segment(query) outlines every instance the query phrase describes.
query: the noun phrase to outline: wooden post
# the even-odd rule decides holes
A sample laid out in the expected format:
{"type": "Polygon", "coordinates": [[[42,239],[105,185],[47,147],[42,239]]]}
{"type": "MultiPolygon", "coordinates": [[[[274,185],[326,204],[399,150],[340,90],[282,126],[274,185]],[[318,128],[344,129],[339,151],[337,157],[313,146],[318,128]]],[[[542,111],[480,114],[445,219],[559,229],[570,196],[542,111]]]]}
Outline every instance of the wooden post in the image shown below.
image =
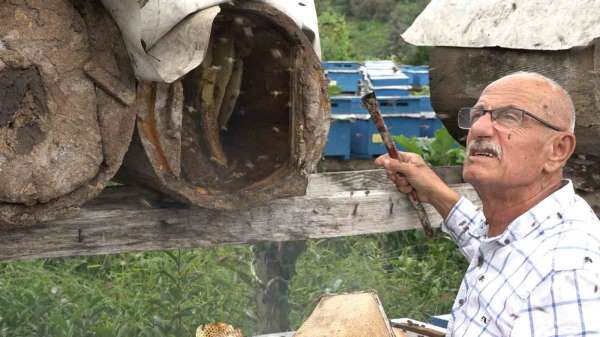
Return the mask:
{"type": "Polygon", "coordinates": [[[298,258],[306,249],[306,241],[291,241],[289,242],[265,242],[254,245],[253,249],[255,257],[253,264],[258,283],[256,298],[257,331],[263,334],[284,331],[288,331],[291,329],[289,319],[290,309],[289,300],[289,285],[295,272],[295,265],[298,258]]]}

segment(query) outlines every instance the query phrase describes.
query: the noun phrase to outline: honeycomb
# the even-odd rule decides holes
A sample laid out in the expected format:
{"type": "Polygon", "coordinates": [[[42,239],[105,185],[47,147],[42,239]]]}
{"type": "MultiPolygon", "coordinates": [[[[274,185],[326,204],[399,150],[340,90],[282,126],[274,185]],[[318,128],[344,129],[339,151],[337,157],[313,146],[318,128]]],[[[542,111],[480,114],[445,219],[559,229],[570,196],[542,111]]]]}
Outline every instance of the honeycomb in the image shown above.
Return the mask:
{"type": "Polygon", "coordinates": [[[244,337],[240,329],[236,329],[232,326],[228,324],[222,323],[213,323],[211,324],[207,324],[199,326],[196,331],[196,337],[244,337]]]}

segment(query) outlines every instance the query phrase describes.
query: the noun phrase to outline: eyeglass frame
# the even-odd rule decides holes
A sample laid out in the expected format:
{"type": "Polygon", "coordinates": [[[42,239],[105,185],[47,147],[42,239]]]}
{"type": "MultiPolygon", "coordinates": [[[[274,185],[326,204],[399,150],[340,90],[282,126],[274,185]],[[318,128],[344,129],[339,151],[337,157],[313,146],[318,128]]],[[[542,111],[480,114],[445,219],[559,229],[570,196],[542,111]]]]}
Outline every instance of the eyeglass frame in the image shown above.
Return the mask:
{"type": "MultiPolygon", "coordinates": [[[[465,127],[461,125],[461,120],[460,116],[462,111],[467,111],[470,120],[470,110],[476,109],[482,113],[479,117],[483,117],[486,113],[490,113],[491,120],[495,122],[494,112],[501,110],[515,110],[520,112],[524,115],[528,116],[537,121],[544,126],[549,128],[555,131],[561,132],[565,131],[545,121],[539,117],[525,110],[511,106],[507,106],[494,109],[488,109],[473,107],[464,107],[459,109],[457,117],[458,124],[459,128],[466,130],[470,130],[473,124],[470,122],[470,127],[465,127]]],[[[521,117],[521,124],[523,120],[521,117]]]]}

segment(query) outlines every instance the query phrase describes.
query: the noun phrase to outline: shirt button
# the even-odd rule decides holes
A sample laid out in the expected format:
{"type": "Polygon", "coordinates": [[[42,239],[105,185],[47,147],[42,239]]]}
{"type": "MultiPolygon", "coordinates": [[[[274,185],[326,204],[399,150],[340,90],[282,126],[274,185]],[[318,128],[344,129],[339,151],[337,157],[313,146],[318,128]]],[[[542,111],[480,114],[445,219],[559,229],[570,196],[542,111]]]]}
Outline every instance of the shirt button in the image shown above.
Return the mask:
{"type": "Polygon", "coordinates": [[[510,240],[509,239],[505,239],[504,242],[505,246],[506,245],[510,244],[510,240]]]}
{"type": "Polygon", "coordinates": [[[459,306],[460,306],[464,305],[465,301],[465,300],[461,298],[461,299],[458,300],[458,302],[459,306]]]}

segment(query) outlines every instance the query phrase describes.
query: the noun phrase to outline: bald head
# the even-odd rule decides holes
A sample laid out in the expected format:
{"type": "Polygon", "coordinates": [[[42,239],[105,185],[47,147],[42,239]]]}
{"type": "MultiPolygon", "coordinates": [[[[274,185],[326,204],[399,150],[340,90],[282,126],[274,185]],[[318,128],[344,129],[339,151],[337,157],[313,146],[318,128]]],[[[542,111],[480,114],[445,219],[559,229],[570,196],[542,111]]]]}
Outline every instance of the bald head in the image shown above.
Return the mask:
{"type": "Polygon", "coordinates": [[[498,79],[487,86],[482,94],[491,89],[498,89],[503,87],[518,88],[527,99],[532,101],[531,103],[537,105],[537,113],[542,114],[538,116],[547,119],[547,121],[563,130],[568,130],[574,133],[575,121],[575,112],[574,105],[570,96],[566,90],[553,80],[538,73],[530,72],[517,72],[498,79]]]}

